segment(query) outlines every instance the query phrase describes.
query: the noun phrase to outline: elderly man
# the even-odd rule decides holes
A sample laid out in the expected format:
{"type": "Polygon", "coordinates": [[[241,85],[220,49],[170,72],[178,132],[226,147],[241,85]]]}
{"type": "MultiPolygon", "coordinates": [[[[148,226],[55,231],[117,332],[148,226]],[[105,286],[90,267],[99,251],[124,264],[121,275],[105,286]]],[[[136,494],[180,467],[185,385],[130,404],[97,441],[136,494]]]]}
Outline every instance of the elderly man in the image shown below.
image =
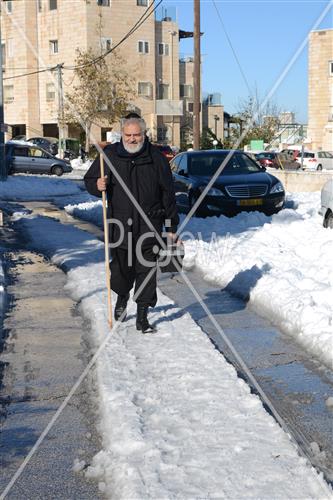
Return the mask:
{"type": "Polygon", "coordinates": [[[147,317],[148,308],[155,306],[157,300],[156,289],[156,276],[158,249],[156,234],[161,235],[164,224],[172,239],[176,239],[175,235],[179,220],[176,207],[172,176],[168,161],[146,137],[146,124],[138,115],[131,113],[121,121],[121,141],[106,147],[104,151],[118,175],[107,167],[107,175],[101,179],[99,157],[94,161],[84,178],[87,190],[93,195],[101,197],[102,191],[106,191],[108,202],[108,217],[112,219],[110,232],[111,254],[111,289],[118,294],[114,315],[116,320],[126,320],[126,308],[130,290],[135,284],[134,295],[137,305],[136,329],[144,333],[155,332],[147,317]],[[136,202],[129,199],[131,194],[136,202]]]}

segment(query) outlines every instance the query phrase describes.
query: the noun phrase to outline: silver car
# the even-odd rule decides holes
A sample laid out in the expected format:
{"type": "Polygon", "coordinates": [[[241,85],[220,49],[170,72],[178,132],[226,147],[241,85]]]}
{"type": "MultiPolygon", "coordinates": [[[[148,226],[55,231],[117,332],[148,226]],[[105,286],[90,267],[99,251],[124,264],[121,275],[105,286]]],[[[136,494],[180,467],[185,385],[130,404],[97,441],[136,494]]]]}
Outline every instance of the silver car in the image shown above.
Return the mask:
{"type": "MultiPolygon", "coordinates": [[[[319,171],[324,170],[333,170],[333,156],[332,152],[326,151],[304,151],[303,156],[303,170],[315,170],[319,171]]],[[[297,159],[300,164],[301,162],[301,152],[298,153],[297,159]]]]}
{"type": "Polygon", "coordinates": [[[321,191],[321,207],[319,212],[323,217],[323,227],[333,229],[333,178],[325,183],[321,191]]]}
{"type": "Polygon", "coordinates": [[[50,174],[60,176],[66,172],[68,173],[72,171],[72,168],[69,161],[63,160],[53,156],[43,149],[33,144],[30,144],[26,142],[8,141],[5,146],[6,166],[9,174],[16,173],[50,174]]]}

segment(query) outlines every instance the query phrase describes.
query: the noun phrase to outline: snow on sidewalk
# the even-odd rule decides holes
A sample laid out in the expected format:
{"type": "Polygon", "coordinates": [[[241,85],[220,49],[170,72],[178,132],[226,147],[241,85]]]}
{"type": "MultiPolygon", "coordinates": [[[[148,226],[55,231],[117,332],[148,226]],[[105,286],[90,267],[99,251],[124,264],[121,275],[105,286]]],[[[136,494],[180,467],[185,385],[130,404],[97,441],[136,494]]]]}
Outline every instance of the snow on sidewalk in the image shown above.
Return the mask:
{"type": "Polygon", "coordinates": [[[235,371],[215,349],[206,336],[188,314],[183,314],[170,299],[160,293],[152,318],[159,330],[156,335],[142,335],[135,330],[133,303],[127,322],[117,326],[110,332],[107,324],[106,295],[102,243],[80,230],[44,217],[16,215],[32,241],[35,249],[46,254],[67,271],[69,289],[76,300],[80,300],[83,312],[91,322],[91,343],[96,348],[107,338],[107,343],[96,362],[96,374],[100,420],[97,426],[102,436],[103,448],[94,458],[86,473],[99,480],[100,489],[110,498],[256,498],[332,498],[331,491],[321,477],[301,458],[287,436],[276,423],[264,410],[260,401],[237,375],[235,371]]]}
{"type": "Polygon", "coordinates": [[[35,176],[19,174],[21,175],[9,176],[5,182],[0,182],[0,201],[39,200],[47,198],[52,198],[52,196],[65,196],[77,194],[81,194],[82,192],[78,185],[68,180],[52,176],[35,176]]]}
{"type": "MultiPolygon", "coordinates": [[[[322,228],[322,217],[317,214],[320,204],[320,193],[293,193],[288,196],[288,205],[295,208],[286,208],[272,218],[258,212],[248,213],[244,212],[232,218],[220,217],[211,217],[207,219],[192,218],[183,230],[187,233],[183,238],[193,237],[185,242],[185,256],[184,265],[187,269],[197,268],[206,280],[223,287],[249,301],[258,314],[272,320],[282,330],[302,344],[308,351],[328,366],[332,368],[333,356],[332,300],[333,292],[333,231],[322,228]]],[[[71,204],[65,207],[68,212],[75,216],[101,225],[101,201],[71,204]]]]}

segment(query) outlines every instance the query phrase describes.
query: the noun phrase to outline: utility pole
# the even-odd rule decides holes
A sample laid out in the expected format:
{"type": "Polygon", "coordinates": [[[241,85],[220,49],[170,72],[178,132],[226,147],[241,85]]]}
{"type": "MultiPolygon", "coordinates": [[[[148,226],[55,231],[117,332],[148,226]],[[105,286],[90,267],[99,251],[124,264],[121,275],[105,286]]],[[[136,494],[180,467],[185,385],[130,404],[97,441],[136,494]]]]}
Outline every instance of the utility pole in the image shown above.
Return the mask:
{"type": "Polygon", "coordinates": [[[194,150],[198,150],[200,147],[200,104],[201,91],[200,93],[201,86],[200,82],[201,74],[201,65],[200,42],[200,0],[194,0],[194,91],[193,114],[193,146],[194,150]]]}
{"type": "Polygon", "coordinates": [[[3,62],[2,53],[2,49],[1,26],[1,6],[2,2],[0,2],[0,180],[6,180],[7,176],[7,171],[5,163],[5,144],[4,135],[5,131],[4,116],[4,104],[3,83],[3,75],[2,66],[3,62]]]}
{"type": "Polygon", "coordinates": [[[63,132],[64,116],[64,109],[63,92],[63,88],[62,73],[63,63],[56,66],[57,71],[58,83],[57,88],[58,86],[58,119],[59,141],[59,148],[58,153],[61,159],[64,155],[64,136],[63,132]]]}

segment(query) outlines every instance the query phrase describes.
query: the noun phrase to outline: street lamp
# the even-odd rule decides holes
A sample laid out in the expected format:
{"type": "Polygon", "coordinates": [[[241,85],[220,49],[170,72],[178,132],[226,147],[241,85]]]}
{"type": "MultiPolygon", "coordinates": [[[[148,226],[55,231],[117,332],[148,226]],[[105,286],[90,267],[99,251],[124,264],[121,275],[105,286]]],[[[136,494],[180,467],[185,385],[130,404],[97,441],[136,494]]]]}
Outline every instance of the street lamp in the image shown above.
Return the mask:
{"type": "Polygon", "coordinates": [[[215,124],[215,135],[217,138],[217,123],[220,119],[220,117],[219,116],[215,114],[214,116],[215,124]]]}
{"type": "Polygon", "coordinates": [[[216,148],[216,147],[218,143],[218,142],[215,138],[212,142],[212,143],[214,147],[215,150],[216,148]]]}

